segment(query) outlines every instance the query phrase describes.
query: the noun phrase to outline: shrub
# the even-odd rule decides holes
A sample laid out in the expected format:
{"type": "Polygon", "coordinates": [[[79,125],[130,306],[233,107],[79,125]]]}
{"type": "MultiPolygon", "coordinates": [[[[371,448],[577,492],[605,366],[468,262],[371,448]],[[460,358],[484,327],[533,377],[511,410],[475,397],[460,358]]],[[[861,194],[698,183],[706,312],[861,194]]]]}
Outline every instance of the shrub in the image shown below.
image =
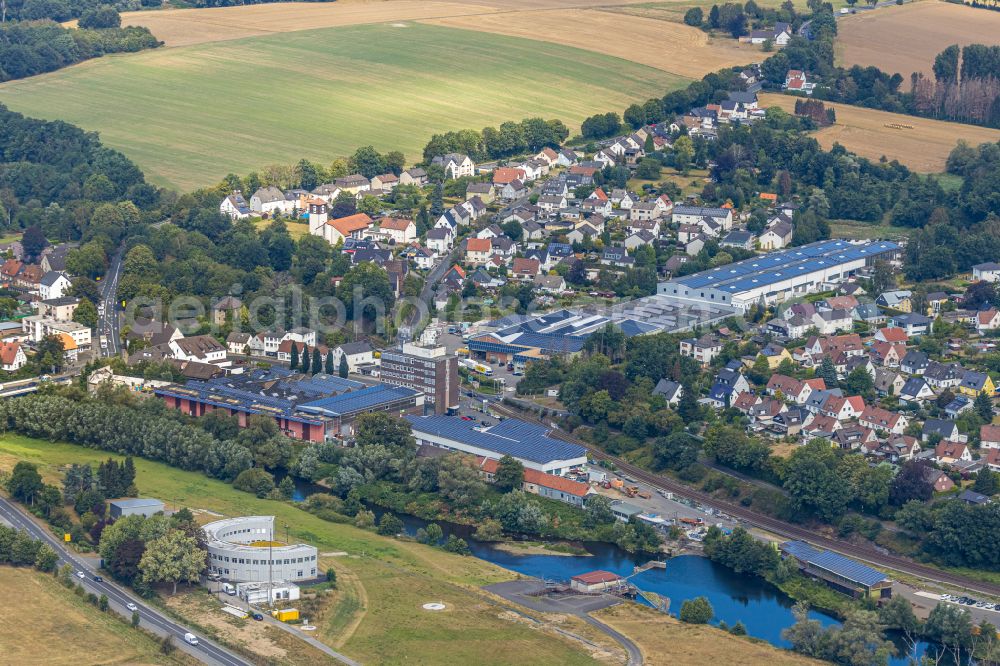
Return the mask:
{"type": "Polygon", "coordinates": [[[679,615],[679,619],[683,622],[693,624],[708,624],[714,616],[714,610],[709,601],[706,597],[701,596],[694,599],[686,600],[682,604],[679,615]]]}

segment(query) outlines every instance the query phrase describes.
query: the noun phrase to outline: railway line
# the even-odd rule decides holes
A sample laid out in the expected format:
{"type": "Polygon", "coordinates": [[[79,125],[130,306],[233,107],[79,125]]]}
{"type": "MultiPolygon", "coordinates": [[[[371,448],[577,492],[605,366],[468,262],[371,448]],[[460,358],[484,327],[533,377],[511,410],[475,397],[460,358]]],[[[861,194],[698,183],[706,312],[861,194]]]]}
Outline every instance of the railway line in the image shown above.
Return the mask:
{"type": "Polygon", "coordinates": [[[1000,585],[974,579],[918,563],[902,557],[880,552],[873,547],[860,546],[824,536],[812,530],[753,511],[740,505],[721,500],[670,478],[647,471],[575,438],[534,417],[526,415],[501,403],[493,403],[493,409],[507,416],[529,421],[551,429],[552,436],[586,448],[593,458],[614,463],[617,469],[635,479],[656,489],[661,489],[721,511],[746,523],[786,538],[805,541],[813,545],[878,566],[915,576],[928,581],[950,585],[967,591],[1000,597],[1000,585]]]}

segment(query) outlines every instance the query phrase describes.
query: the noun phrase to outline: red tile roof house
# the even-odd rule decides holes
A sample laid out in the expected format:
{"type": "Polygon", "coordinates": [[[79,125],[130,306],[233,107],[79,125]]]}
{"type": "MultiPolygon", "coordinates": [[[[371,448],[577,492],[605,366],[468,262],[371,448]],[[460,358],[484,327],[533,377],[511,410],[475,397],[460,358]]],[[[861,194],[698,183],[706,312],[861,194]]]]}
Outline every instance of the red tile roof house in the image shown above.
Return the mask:
{"type": "MultiPolygon", "coordinates": [[[[594,491],[589,485],[551,474],[547,474],[538,470],[524,469],[524,478],[521,489],[526,492],[561,501],[575,506],[582,507],[587,496],[594,491]]],[[[478,458],[480,471],[491,483],[500,464],[493,458],[478,458]]]]}
{"type": "Polygon", "coordinates": [[[980,431],[980,446],[985,449],[1000,449],[1000,426],[994,425],[982,425],[980,431]]]}
{"type": "Polygon", "coordinates": [[[932,485],[934,492],[946,492],[951,490],[956,486],[951,479],[944,471],[927,466],[924,470],[924,479],[932,485]]]}
{"type": "Polygon", "coordinates": [[[524,280],[533,280],[535,276],[539,274],[540,270],[540,264],[538,260],[533,258],[515,258],[513,262],[512,272],[515,279],[524,280]]]}
{"type": "Polygon", "coordinates": [[[627,583],[622,576],[611,572],[599,570],[571,577],[571,588],[576,591],[584,593],[599,593],[608,590],[614,590],[627,583]]]}
{"type": "Polygon", "coordinates": [[[869,405],[864,410],[858,418],[859,424],[877,431],[884,431],[894,434],[902,434],[905,430],[908,424],[907,418],[903,415],[899,414],[877,407],[869,405]]]}
{"type": "Polygon", "coordinates": [[[897,327],[886,327],[881,329],[875,334],[874,339],[881,342],[898,343],[906,343],[909,339],[905,330],[897,327]]]}

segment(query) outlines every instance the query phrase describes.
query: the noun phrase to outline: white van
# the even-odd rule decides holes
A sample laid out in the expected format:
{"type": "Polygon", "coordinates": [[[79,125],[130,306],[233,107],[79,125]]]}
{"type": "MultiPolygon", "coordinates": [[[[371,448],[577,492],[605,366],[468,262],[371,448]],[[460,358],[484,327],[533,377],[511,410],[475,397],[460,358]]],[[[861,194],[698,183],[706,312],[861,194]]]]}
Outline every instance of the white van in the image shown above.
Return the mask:
{"type": "Polygon", "coordinates": [[[236,587],[229,583],[223,583],[222,589],[227,595],[234,596],[236,595],[236,587]]]}
{"type": "Polygon", "coordinates": [[[191,645],[198,645],[199,641],[197,637],[192,633],[186,633],[184,636],[184,641],[191,645]]]}

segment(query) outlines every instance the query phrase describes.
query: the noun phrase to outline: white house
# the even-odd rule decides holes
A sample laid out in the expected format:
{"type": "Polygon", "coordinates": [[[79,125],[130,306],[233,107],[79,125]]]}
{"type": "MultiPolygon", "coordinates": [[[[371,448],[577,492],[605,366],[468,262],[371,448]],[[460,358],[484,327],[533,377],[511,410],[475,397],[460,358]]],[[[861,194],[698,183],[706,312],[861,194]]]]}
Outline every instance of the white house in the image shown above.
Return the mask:
{"type": "Polygon", "coordinates": [[[448,178],[455,179],[466,176],[471,176],[475,175],[475,164],[468,155],[453,153],[441,156],[435,156],[432,160],[432,165],[438,165],[442,166],[448,178]]]}
{"type": "Polygon", "coordinates": [[[413,220],[401,218],[383,218],[378,225],[378,229],[397,244],[405,244],[417,239],[417,230],[415,222],[413,220]]]}
{"type": "Polygon", "coordinates": [[[72,283],[67,276],[63,273],[55,271],[51,271],[42,276],[39,286],[39,295],[42,300],[47,300],[61,298],[66,294],[72,285],[72,283]]]}
{"type": "Polygon", "coordinates": [[[27,363],[27,358],[22,346],[19,342],[5,342],[0,347],[0,366],[4,371],[11,372],[17,371],[27,363]]]}
{"type": "Polygon", "coordinates": [[[259,188],[252,196],[250,202],[250,207],[252,211],[262,214],[285,213],[291,213],[294,208],[294,201],[287,198],[281,190],[272,186],[259,188]]]}
{"type": "Polygon", "coordinates": [[[227,359],[227,347],[219,343],[214,337],[207,335],[201,335],[173,340],[168,344],[174,358],[183,361],[193,361],[217,365],[224,367],[231,364],[227,359]]]}
{"type": "Polygon", "coordinates": [[[976,281],[983,281],[995,283],[1000,281],[1000,263],[992,262],[988,262],[973,266],[973,279],[976,281]]]}
{"type": "Polygon", "coordinates": [[[227,196],[220,204],[220,213],[226,215],[234,220],[245,219],[251,216],[252,210],[240,191],[234,191],[231,195],[227,196]]]}
{"type": "Polygon", "coordinates": [[[445,227],[438,227],[428,231],[426,237],[426,245],[428,249],[441,254],[446,254],[452,249],[454,235],[452,229],[445,227]]]}
{"type": "Polygon", "coordinates": [[[333,349],[333,360],[335,369],[340,368],[341,358],[346,358],[348,367],[350,372],[356,372],[360,365],[368,365],[374,363],[373,350],[370,344],[364,340],[360,342],[344,343],[338,346],[333,349]]]}

